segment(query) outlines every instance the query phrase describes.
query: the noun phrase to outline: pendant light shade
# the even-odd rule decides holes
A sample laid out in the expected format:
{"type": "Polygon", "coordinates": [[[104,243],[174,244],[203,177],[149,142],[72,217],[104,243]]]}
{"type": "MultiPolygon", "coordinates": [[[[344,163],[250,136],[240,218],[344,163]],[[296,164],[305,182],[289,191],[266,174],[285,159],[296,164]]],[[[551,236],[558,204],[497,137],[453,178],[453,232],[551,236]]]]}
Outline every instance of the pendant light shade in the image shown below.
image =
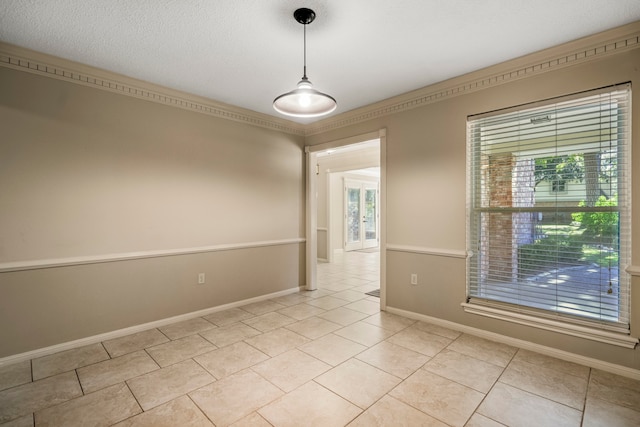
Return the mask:
{"type": "Polygon", "coordinates": [[[331,96],[318,91],[314,89],[306,74],[306,26],[315,19],[315,13],[312,9],[302,8],[294,11],[294,18],[304,26],[304,57],[303,76],[295,89],[279,96],[273,101],[273,106],[276,111],[285,115],[296,117],[316,117],[328,114],[335,110],[337,106],[336,100],[331,96]]]}

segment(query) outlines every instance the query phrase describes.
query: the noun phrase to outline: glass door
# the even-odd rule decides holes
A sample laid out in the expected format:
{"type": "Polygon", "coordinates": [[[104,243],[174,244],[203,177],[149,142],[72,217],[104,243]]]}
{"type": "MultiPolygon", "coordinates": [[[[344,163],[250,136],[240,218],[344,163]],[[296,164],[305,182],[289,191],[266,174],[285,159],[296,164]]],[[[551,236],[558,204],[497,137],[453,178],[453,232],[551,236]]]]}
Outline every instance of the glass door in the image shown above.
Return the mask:
{"type": "Polygon", "coordinates": [[[362,219],[364,224],[364,231],[363,248],[372,248],[378,246],[378,188],[377,184],[364,184],[363,205],[363,215],[362,219]]]}
{"type": "Polygon", "coordinates": [[[378,245],[378,187],[377,183],[367,183],[345,180],[345,203],[344,201],[345,212],[344,216],[345,222],[345,239],[344,250],[347,251],[377,247],[378,245]]]}
{"type": "Polygon", "coordinates": [[[361,215],[361,184],[346,181],[345,186],[345,251],[360,249],[362,248],[361,215]]]}

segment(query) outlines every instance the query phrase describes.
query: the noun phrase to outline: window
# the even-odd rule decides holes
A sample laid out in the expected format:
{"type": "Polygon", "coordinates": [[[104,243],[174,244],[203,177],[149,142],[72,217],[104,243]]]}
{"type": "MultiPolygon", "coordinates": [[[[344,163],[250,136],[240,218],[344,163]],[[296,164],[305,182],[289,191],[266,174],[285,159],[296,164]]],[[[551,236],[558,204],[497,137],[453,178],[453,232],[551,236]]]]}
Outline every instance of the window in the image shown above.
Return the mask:
{"type": "Polygon", "coordinates": [[[552,181],[552,192],[559,193],[563,193],[567,192],[566,185],[566,181],[561,179],[556,180],[552,181]]]}
{"type": "Polygon", "coordinates": [[[521,319],[544,319],[553,321],[539,324],[568,324],[612,332],[629,333],[629,276],[623,269],[630,262],[630,202],[629,198],[630,86],[625,84],[507,110],[468,117],[468,244],[471,255],[468,262],[468,296],[465,310],[483,314],[479,307],[488,307],[484,313],[501,313],[506,321],[509,313],[519,313],[521,319]]]}

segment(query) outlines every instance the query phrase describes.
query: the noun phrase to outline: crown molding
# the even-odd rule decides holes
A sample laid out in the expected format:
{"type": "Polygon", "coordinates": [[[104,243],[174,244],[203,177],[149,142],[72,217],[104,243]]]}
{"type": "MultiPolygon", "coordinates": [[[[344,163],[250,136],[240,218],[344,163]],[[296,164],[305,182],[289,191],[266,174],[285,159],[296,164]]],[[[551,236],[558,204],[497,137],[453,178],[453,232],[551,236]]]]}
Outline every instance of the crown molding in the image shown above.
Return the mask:
{"type": "Polygon", "coordinates": [[[340,114],[309,124],[301,124],[189,94],[60,58],[5,43],[0,42],[0,66],[19,70],[171,106],[212,116],[286,133],[304,136],[313,135],[424,106],[447,99],[552,71],[604,58],[616,54],[640,48],[640,21],[626,25],[495,65],[340,114]]]}
{"type": "Polygon", "coordinates": [[[0,42],[0,67],[10,68],[119,94],[200,113],[215,117],[296,135],[305,135],[304,125],[222,103],[205,98],[135,79],[115,73],[31,50],[6,43],[0,42]]]}
{"type": "Polygon", "coordinates": [[[304,132],[306,136],[317,134],[381,117],[409,110],[458,96],[463,95],[548,72],[600,59],[618,53],[640,48],[640,21],[632,23],[527,55],[428,86],[316,122],[307,126],[304,132]]]}

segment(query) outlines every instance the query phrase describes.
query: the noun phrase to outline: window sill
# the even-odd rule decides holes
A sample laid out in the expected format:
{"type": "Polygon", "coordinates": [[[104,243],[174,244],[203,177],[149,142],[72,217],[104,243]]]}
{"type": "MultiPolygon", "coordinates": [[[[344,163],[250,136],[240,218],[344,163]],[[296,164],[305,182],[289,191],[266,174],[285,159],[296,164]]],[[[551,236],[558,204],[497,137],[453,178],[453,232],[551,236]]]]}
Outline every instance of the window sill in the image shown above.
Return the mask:
{"type": "Polygon", "coordinates": [[[547,319],[521,313],[517,313],[499,308],[491,307],[468,303],[461,303],[465,312],[523,325],[591,340],[621,347],[633,349],[638,343],[638,339],[625,334],[601,330],[550,319],[547,319]]]}

